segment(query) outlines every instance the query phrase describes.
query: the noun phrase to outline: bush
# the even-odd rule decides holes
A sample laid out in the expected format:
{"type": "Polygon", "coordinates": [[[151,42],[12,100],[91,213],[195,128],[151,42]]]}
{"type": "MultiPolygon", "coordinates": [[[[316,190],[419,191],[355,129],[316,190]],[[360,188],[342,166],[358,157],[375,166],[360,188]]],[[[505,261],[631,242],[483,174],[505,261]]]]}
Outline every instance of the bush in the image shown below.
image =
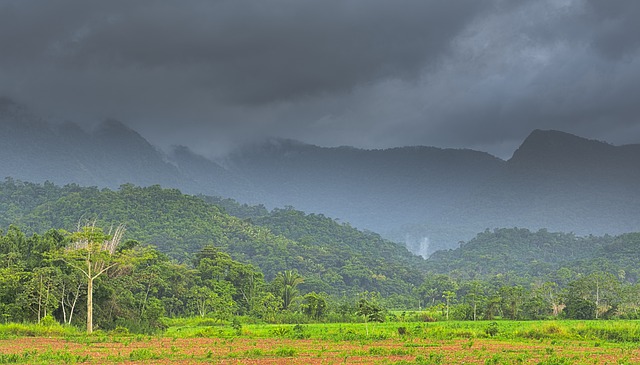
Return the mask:
{"type": "Polygon", "coordinates": [[[5,336],[45,337],[54,336],[62,336],[72,334],[76,334],[77,330],[73,327],[65,327],[54,321],[56,323],[50,326],[46,326],[39,324],[25,324],[11,323],[0,325],[0,337],[5,336]]]}
{"type": "Polygon", "coordinates": [[[286,310],[280,312],[276,315],[275,322],[278,323],[285,324],[308,323],[310,318],[302,313],[294,312],[286,310]]]}
{"type": "Polygon", "coordinates": [[[121,336],[125,336],[130,334],[130,332],[128,328],[123,326],[116,326],[116,328],[110,332],[112,335],[121,336]]]}
{"type": "Polygon", "coordinates": [[[473,308],[471,305],[467,304],[458,304],[460,305],[456,305],[451,308],[451,315],[453,319],[458,320],[473,320],[473,308]]]}
{"type": "Polygon", "coordinates": [[[111,331],[114,331],[119,328],[125,328],[129,333],[142,334],[154,334],[167,328],[164,322],[159,321],[152,323],[146,320],[128,319],[118,319],[114,324],[115,326],[111,328],[111,331]]]}
{"type": "Polygon", "coordinates": [[[567,318],[572,319],[578,319],[587,320],[595,318],[596,310],[597,309],[595,303],[592,302],[579,297],[570,296],[566,301],[566,306],[563,312],[567,318]]]}
{"type": "Polygon", "coordinates": [[[490,336],[492,337],[497,335],[499,332],[498,323],[494,321],[494,322],[489,323],[489,324],[485,329],[485,333],[490,336]]]}
{"type": "Polygon", "coordinates": [[[293,338],[298,339],[306,339],[310,337],[311,336],[307,333],[306,332],[306,328],[303,326],[299,324],[297,324],[297,325],[293,327],[293,338]]]}
{"type": "Polygon", "coordinates": [[[242,325],[238,318],[234,317],[232,321],[231,326],[234,330],[236,334],[236,335],[240,336],[242,333],[242,325]]]}
{"type": "Polygon", "coordinates": [[[272,335],[279,337],[288,337],[291,333],[291,329],[286,327],[277,327],[271,330],[272,335]]]}
{"type": "Polygon", "coordinates": [[[202,326],[207,327],[219,325],[219,323],[218,321],[211,318],[204,318],[197,321],[197,326],[202,326]]]}
{"type": "Polygon", "coordinates": [[[48,316],[43,317],[40,322],[40,325],[47,327],[57,326],[60,324],[50,315],[46,315],[48,316]]]}
{"type": "Polygon", "coordinates": [[[423,322],[435,322],[438,320],[429,314],[424,312],[420,312],[414,317],[416,321],[423,322]]]}

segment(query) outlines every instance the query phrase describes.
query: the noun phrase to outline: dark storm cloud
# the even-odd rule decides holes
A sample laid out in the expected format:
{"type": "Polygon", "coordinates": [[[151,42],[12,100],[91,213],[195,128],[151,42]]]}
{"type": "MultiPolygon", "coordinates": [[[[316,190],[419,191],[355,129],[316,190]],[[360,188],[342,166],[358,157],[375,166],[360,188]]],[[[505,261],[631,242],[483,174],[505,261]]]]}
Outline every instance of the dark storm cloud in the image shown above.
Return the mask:
{"type": "Polygon", "coordinates": [[[148,72],[155,70],[190,74],[191,69],[199,72],[193,86],[211,91],[216,100],[227,99],[239,103],[264,103],[325,93],[345,91],[357,85],[386,77],[415,78],[424,66],[438,56],[465,23],[481,9],[481,1],[434,2],[405,0],[392,2],[376,0],[346,1],[339,0],[313,1],[286,0],[266,2],[236,0],[232,1],[191,1],[182,3],[149,1],[123,1],[97,2],[69,1],[37,3],[16,1],[4,6],[2,20],[2,45],[8,50],[4,65],[20,64],[30,59],[53,64],[63,69],[86,70],[99,70],[106,73],[133,68],[148,72]]]}
{"type": "MultiPolygon", "coordinates": [[[[573,1],[550,1],[530,3],[504,14],[482,19],[470,27],[471,32],[476,31],[458,45],[457,54],[450,61],[457,64],[452,70],[469,72],[458,81],[466,88],[456,99],[444,107],[443,116],[437,128],[438,133],[462,145],[498,145],[512,138],[512,148],[532,129],[537,128],[565,130],[585,136],[620,143],[639,143],[640,106],[637,102],[637,96],[640,91],[640,59],[638,49],[638,19],[640,7],[636,1],[589,2],[573,1]],[[454,111],[447,109],[465,106],[454,111]]],[[[457,78],[451,73],[443,73],[449,82],[457,78]]]]}
{"type": "Polygon", "coordinates": [[[235,142],[265,136],[281,136],[324,145],[350,145],[378,147],[413,144],[482,148],[506,157],[533,128],[559,129],[617,143],[640,142],[638,119],[640,108],[634,97],[640,93],[639,1],[542,0],[538,1],[474,0],[438,1],[325,0],[229,1],[46,1],[0,0],[0,93],[26,103],[46,115],[81,122],[113,117],[123,120],[159,144],[185,143],[206,154],[220,152],[235,142]]]}
{"type": "Polygon", "coordinates": [[[588,0],[589,13],[595,23],[596,32],[593,41],[596,47],[605,54],[611,57],[617,58],[623,56],[633,55],[640,46],[640,21],[640,2],[636,1],[620,0],[601,1],[597,0],[588,0]]]}

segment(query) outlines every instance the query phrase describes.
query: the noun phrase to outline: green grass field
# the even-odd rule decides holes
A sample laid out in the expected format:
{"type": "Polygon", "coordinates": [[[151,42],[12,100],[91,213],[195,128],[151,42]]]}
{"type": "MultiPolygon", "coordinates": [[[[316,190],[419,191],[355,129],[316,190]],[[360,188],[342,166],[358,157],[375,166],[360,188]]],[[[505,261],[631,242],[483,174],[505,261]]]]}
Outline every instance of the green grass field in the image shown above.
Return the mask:
{"type": "Polygon", "coordinates": [[[104,364],[129,363],[182,364],[202,363],[301,364],[508,364],[640,364],[640,323],[633,321],[527,321],[431,322],[427,323],[407,322],[285,325],[246,324],[241,326],[195,318],[167,321],[168,329],[154,336],[129,334],[121,329],[110,332],[99,331],[87,337],[80,329],[56,325],[10,324],[0,325],[0,364],[70,364],[81,363],[104,364]]]}

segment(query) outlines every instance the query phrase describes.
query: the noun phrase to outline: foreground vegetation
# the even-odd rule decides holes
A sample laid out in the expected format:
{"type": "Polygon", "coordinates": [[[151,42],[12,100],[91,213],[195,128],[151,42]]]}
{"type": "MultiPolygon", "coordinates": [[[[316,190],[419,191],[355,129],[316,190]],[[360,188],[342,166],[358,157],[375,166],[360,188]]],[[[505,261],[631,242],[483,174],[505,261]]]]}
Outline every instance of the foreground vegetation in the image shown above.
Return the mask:
{"type": "Polygon", "coordinates": [[[382,324],[351,323],[292,325],[238,324],[238,322],[216,323],[200,318],[172,320],[166,331],[153,335],[131,335],[121,329],[106,332],[98,331],[88,336],[73,327],[50,324],[33,325],[17,324],[0,325],[0,364],[15,363],[35,364],[116,363],[185,363],[320,364],[342,363],[393,364],[442,364],[457,363],[480,364],[640,364],[640,350],[637,344],[640,337],[640,327],[632,321],[539,321],[517,322],[513,321],[443,322],[389,322],[382,324]]]}

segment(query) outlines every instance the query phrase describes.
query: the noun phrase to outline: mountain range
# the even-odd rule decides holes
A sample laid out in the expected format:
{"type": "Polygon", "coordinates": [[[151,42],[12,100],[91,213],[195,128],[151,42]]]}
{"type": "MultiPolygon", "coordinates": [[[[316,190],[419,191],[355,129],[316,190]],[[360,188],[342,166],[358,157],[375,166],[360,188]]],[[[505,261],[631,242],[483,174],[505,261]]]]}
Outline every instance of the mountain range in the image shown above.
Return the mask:
{"type": "Polygon", "coordinates": [[[117,120],[107,120],[90,132],[73,123],[53,124],[35,115],[25,107],[5,98],[0,100],[0,176],[27,181],[115,188],[127,183],[143,186],[158,184],[192,194],[212,195],[231,198],[243,203],[262,204],[268,208],[291,206],[309,213],[320,213],[406,244],[411,251],[426,256],[438,249],[452,248],[487,228],[503,227],[542,228],[584,235],[615,234],[640,230],[640,145],[615,146],[600,141],[590,140],[559,131],[534,130],[507,161],[486,153],[467,149],[445,149],[419,146],[374,150],[366,150],[349,147],[326,148],[289,140],[272,139],[259,144],[239,147],[221,160],[214,161],[180,146],[167,153],[159,150],[138,133],[117,120]]]}

